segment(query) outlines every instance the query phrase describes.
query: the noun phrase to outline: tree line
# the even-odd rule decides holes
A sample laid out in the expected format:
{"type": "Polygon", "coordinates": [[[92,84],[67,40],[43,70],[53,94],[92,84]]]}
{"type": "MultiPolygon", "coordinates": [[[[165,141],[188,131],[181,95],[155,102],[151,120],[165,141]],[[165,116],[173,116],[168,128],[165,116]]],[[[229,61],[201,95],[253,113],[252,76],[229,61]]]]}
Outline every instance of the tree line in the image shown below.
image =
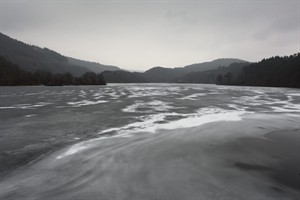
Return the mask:
{"type": "Polygon", "coordinates": [[[300,88],[300,52],[292,55],[280,57],[281,56],[275,56],[267,59],[263,59],[261,62],[253,63],[243,68],[242,72],[239,77],[235,80],[233,82],[234,85],[260,86],[283,87],[291,87],[300,88]]]}
{"type": "Polygon", "coordinates": [[[261,60],[260,62],[252,63],[243,67],[241,71],[238,76],[234,75],[233,71],[228,71],[227,73],[219,74],[216,79],[216,84],[229,85],[252,86],[280,87],[289,87],[300,88],[300,52],[292,55],[280,57],[281,56],[276,56],[266,59],[261,60]]]}
{"type": "Polygon", "coordinates": [[[54,74],[47,71],[39,70],[33,72],[29,72],[21,69],[16,65],[4,58],[4,57],[0,56],[0,85],[5,86],[9,86],[32,85],[42,85],[51,86],[74,85],[106,85],[105,80],[101,74],[97,74],[93,72],[87,72],[80,76],[74,76],[70,73],[58,74],[54,74]]]}
{"type": "Polygon", "coordinates": [[[221,66],[216,69],[199,72],[192,72],[180,75],[182,73],[171,75],[170,70],[161,68],[155,68],[143,73],[120,71],[113,71],[115,72],[106,71],[99,74],[92,72],[88,72],[80,76],[75,76],[70,73],[58,74],[53,74],[49,72],[40,70],[33,72],[24,71],[17,66],[6,59],[0,56],[0,85],[101,85],[105,84],[105,80],[109,82],[129,83],[152,82],[162,82],[185,83],[205,83],[227,85],[256,86],[285,87],[291,87],[300,88],[300,53],[297,53],[290,56],[285,56],[281,57],[277,56],[261,60],[260,62],[252,63],[233,63],[227,67],[221,66]],[[163,76],[157,76],[157,72],[163,76]],[[166,78],[160,80],[161,77],[166,78]]]}
{"type": "Polygon", "coordinates": [[[173,69],[158,67],[153,68],[143,73],[137,73],[121,71],[109,72],[103,72],[102,74],[105,80],[109,82],[128,83],[150,82],[173,83],[195,83],[210,84],[229,85],[252,86],[282,87],[289,87],[300,88],[300,52],[292,55],[283,57],[277,56],[265,59],[255,63],[247,63],[245,62],[233,63],[228,66],[220,66],[215,69],[203,71],[195,71],[187,73],[183,71],[173,69]]]}

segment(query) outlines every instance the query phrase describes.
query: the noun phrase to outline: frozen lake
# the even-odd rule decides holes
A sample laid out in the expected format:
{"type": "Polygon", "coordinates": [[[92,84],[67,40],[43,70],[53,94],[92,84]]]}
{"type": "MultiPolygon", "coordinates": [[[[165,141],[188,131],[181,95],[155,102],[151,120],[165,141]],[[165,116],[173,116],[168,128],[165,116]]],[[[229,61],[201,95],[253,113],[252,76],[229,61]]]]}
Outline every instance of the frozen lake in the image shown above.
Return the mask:
{"type": "Polygon", "coordinates": [[[295,153],[300,148],[299,134],[300,90],[283,88],[243,87],[191,84],[112,84],[107,86],[29,87],[0,87],[0,189],[0,199],[184,199],[296,199],[299,195],[299,172],[300,162],[295,153]]]}

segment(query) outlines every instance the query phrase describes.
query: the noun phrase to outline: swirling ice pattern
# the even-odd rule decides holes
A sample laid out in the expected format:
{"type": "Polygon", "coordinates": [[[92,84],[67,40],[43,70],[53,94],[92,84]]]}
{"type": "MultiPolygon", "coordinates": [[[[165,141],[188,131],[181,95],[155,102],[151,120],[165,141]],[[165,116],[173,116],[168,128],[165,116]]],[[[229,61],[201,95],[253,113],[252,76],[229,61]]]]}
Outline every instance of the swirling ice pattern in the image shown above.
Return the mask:
{"type": "MultiPolygon", "coordinates": [[[[183,128],[188,128],[219,121],[237,121],[242,120],[243,115],[251,113],[272,114],[287,114],[291,116],[300,114],[300,99],[299,90],[282,88],[244,87],[233,87],[209,85],[177,84],[114,84],[106,86],[62,87],[26,87],[10,89],[5,87],[1,89],[0,115],[3,123],[2,130],[8,132],[4,138],[17,137],[17,132],[22,130],[22,134],[27,136],[44,134],[45,138],[42,143],[33,137],[28,145],[24,144],[22,148],[4,152],[14,154],[23,151],[31,151],[45,145],[53,145],[62,144],[66,141],[77,143],[51,155],[32,166],[24,172],[20,172],[8,179],[0,182],[0,199],[92,199],[96,198],[105,199],[168,199],[200,198],[220,199],[226,196],[230,199],[242,199],[247,196],[251,199],[273,199],[272,193],[268,198],[260,193],[254,194],[255,188],[251,181],[256,180],[244,179],[244,187],[248,187],[249,194],[239,185],[232,184],[232,188],[224,188],[228,180],[224,177],[220,178],[212,174],[222,174],[216,167],[218,162],[209,158],[211,154],[200,154],[209,150],[215,143],[204,134],[200,137],[185,132],[183,128]],[[171,132],[176,129],[183,131],[171,132]]],[[[286,120],[287,126],[293,126],[292,120],[286,120]]],[[[241,175],[240,172],[233,172],[229,171],[237,177],[241,175]]],[[[279,128],[280,124],[274,124],[274,129],[279,128]]],[[[265,184],[264,178],[260,184],[265,184]]]]}

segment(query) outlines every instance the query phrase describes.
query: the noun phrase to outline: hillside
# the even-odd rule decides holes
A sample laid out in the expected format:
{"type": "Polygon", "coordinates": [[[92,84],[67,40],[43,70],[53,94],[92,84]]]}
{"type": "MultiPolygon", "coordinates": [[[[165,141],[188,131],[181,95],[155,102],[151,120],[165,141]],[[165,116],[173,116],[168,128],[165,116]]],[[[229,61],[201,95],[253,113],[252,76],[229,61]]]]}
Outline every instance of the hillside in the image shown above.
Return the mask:
{"type": "MultiPolygon", "coordinates": [[[[300,88],[300,52],[294,55],[281,57],[277,56],[262,60],[262,61],[254,63],[249,63],[244,61],[240,62],[228,63],[235,61],[242,61],[237,59],[220,59],[202,64],[198,64],[200,71],[187,72],[186,70],[189,66],[182,68],[171,68],[155,67],[143,73],[136,73],[120,71],[102,73],[103,77],[109,82],[120,83],[137,83],[141,82],[172,83],[194,83],[215,84],[230,85],[253,86],[289,87],[300,88]],[[202,70],[209,65],[212,69],[203,71],[202,70]],[[218,63],[221,66],[215,67],[218,63]],[[230,64],[227,67],[226,64],[230,64]]],[[[197,70],[196,65],[191,65],[197,70]]]]}
{"type": "Polygon", "coordinates": [[[116,71],[105,71],[100,74],[104,77],[104,78],[106,82],[111,83],[147,83],[148,81],[145,77],[143,73],[135,72],[131,72],[118,70],[116,71]]]}
{"type": "Polygon", "coordinates": [[[69,63],[76,65],[85,67],[92,71],[96,73],[100,73],[104,71],[112,71],[121,70],[120,68],[115,66],[109,65],[105,65],[94,62],[91,62],[77,59],[69,57],[67,57],[69,63]]]}
{"type": "Polygon", "coordinates": [[[250,63],[241,59],[224,58],[202,63],[188,65],[184,67],[174,68],[154,67],[142,73],[123,71],[119,68],[115,66],[107,65],[66,57],[52,50],[31,45],[26,44],[0,33],[1,82],[2,85],[22,85],[27,84],[31,85],[40,84],[49,85],[53,84],[57,85],[78,84],[104,84],[103,77],[107,82],[114,83],[203,83],[231,85],[260,86],[287,87],[296,87],[300,88],[300,53],[289,56],[281,57],[277,56],[266,59],[256,63],[250,63]],[[96,73],[102,73],[98,76],[96,73]]]}
{"type": "MultiPolygon", "coordinates": [[[[242,60],[236,59],[218,59],[213,61],[185,66],[186,67],[172,68],[159,67],[154,67],[148,70],[143,73],[137,73],[133,74],[132,72],[127,72],[107,73],[103,73],[104,78],[109,82],[118,83],[116,82],[123,83],[141,82],[162,83],[173,83],[177,82],[190,83],[198,83],[200,82],[211,83],[216,81],[211,77],[209,81],[205,81],[206,78],[202,78],[199,81],[196,76],[200,73],[206,71],[214,70],[222,67],[226,67],[234,63],[239,63],[244,66],[248,64],[248,62],[242,60]],[[196,73],[194,75],[191,73],[196,73]]],[[[205,73],[201,75],[206,77],[205,73]]]]}
{"type": "Polygon", "coordinates": [[[181,83],[202,83],[213,84],[218,83],[218,79],[222,79],[223,82],[229,83],[227,79],[225,78],[236,79],[240,76],[240,75],[242,71],[245,66],[249,65],[249,63],[242,62],[240,63],[233,63],[231,64],[227,67],[221,66],[216,69],[209,70],[205,71],[195,72],[190,72],[186,74],[186,75],[179,78],[176,82],[181,83]]]}
{"type": "Polygon", "coordinates": [[[148,82],[164,83],[169,82],[173,82],[179,77],[180,77],[186,73],[183,68],[169,68],[159,67],[155,67],[148,70],[143,73],[148,82]]]}
{"type": "Polygon", "coordinates": [[[17,64],[20,69],[31,72],[35,72],[36,70],[40,70],[50,72],[56,74],[72,73],[72,75],[79,76],[87,72],[94,72],[99,73],[105,70],[115,70],[120,68],[112,66],[105,65],[101,65],[97,63],[88,62],[75,59],[70,59],[54,51],[47,48],[42,48],[35,46],[26,44],[20,41],[11,38],[1,33],[0,34],[0,55],[9,60],[15,64],[17,64]]]}
{"type": "Polygon", "coordinates": [[[105,85],[106,83],[103,78],[102,74],[97,74],[93,72],[87,72],[80,76],[74,76],[70,73],[66,73],[62,74],[61,73],[55,74],[45,71],[38,70],[34,72],[29,72],[21,69],[15,64],[11,62],[4,57],[0,56],[0,86],[9,86],[40,85],[51,86],[74,85],[105,85]]]}
{"type": "Polygon", "coordinates": [[[217,59],[210,62],[206,62],[189,65],[185,66],[184,69],[187,72],[198,72],[210,70],[216,69],[221,66],[224,67],[226,67],[233,63],[248,63],[248,62],[243,60],[232,58],[220,58],[222,59],[217,59]]]}
{"type": "Polygon", "coordinates": [[[256,86],[260,86],[283,87],[293,87],[300,88],[300,52],[295,54],[281,57],[277,56],[266,59],[256,63],[253,63],[243,68],[243,70],[238,78],[231,83],[235,85],[256,86]]]}
{"type": "Polygon", "coordinates": [[[188,74],[194,72],[202,72],[210,70],[214,70],[220,67],[226,67],[234,63],[243,63],[245,64],[249,62],[238,59],[233,59],[227,58],[229,59],[219,59],[208,62],[201,63],[189,65],[184,67],[174,68],[155,67],[148,70],[144,72],[144,75],[148,81],[149,82],[158,82],[162,83],[175,82],[180,82],[180,80],[185,79],[183,82],[191,82],[188,78],[188,74]]]}
{"type": "Polygon", "coordinates": [[[214,84],[229,85],[252,86],[257,86],[280,87],[293,87],[300,88],[300,53],[289,56],[285,56],[281,57],[277,56],[261,60],[260,62],[252,63],[241,62],[239,63],[233,63],[226,67],[219,67],[216,69],[198,72],[192,72],[188,73],[184,76],[179,78],[176,82],[183,83],[205,83],[214,84]]]}

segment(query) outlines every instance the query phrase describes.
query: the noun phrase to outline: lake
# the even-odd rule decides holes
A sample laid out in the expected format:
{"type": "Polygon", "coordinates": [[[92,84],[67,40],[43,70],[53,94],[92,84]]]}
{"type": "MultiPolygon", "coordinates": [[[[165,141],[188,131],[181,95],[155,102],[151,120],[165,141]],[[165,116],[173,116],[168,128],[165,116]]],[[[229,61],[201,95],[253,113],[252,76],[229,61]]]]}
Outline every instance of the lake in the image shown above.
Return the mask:
{"type": "Polygon", "coordinates": [[[106,86],[22,87],[0,87],[0,199],[156,199],[296,199],[300,196],[299,174],[300,160],[297,155],[300,143],[300,90],[287,88],[245,87],[193,84],[110,84],[106,86]]]}

